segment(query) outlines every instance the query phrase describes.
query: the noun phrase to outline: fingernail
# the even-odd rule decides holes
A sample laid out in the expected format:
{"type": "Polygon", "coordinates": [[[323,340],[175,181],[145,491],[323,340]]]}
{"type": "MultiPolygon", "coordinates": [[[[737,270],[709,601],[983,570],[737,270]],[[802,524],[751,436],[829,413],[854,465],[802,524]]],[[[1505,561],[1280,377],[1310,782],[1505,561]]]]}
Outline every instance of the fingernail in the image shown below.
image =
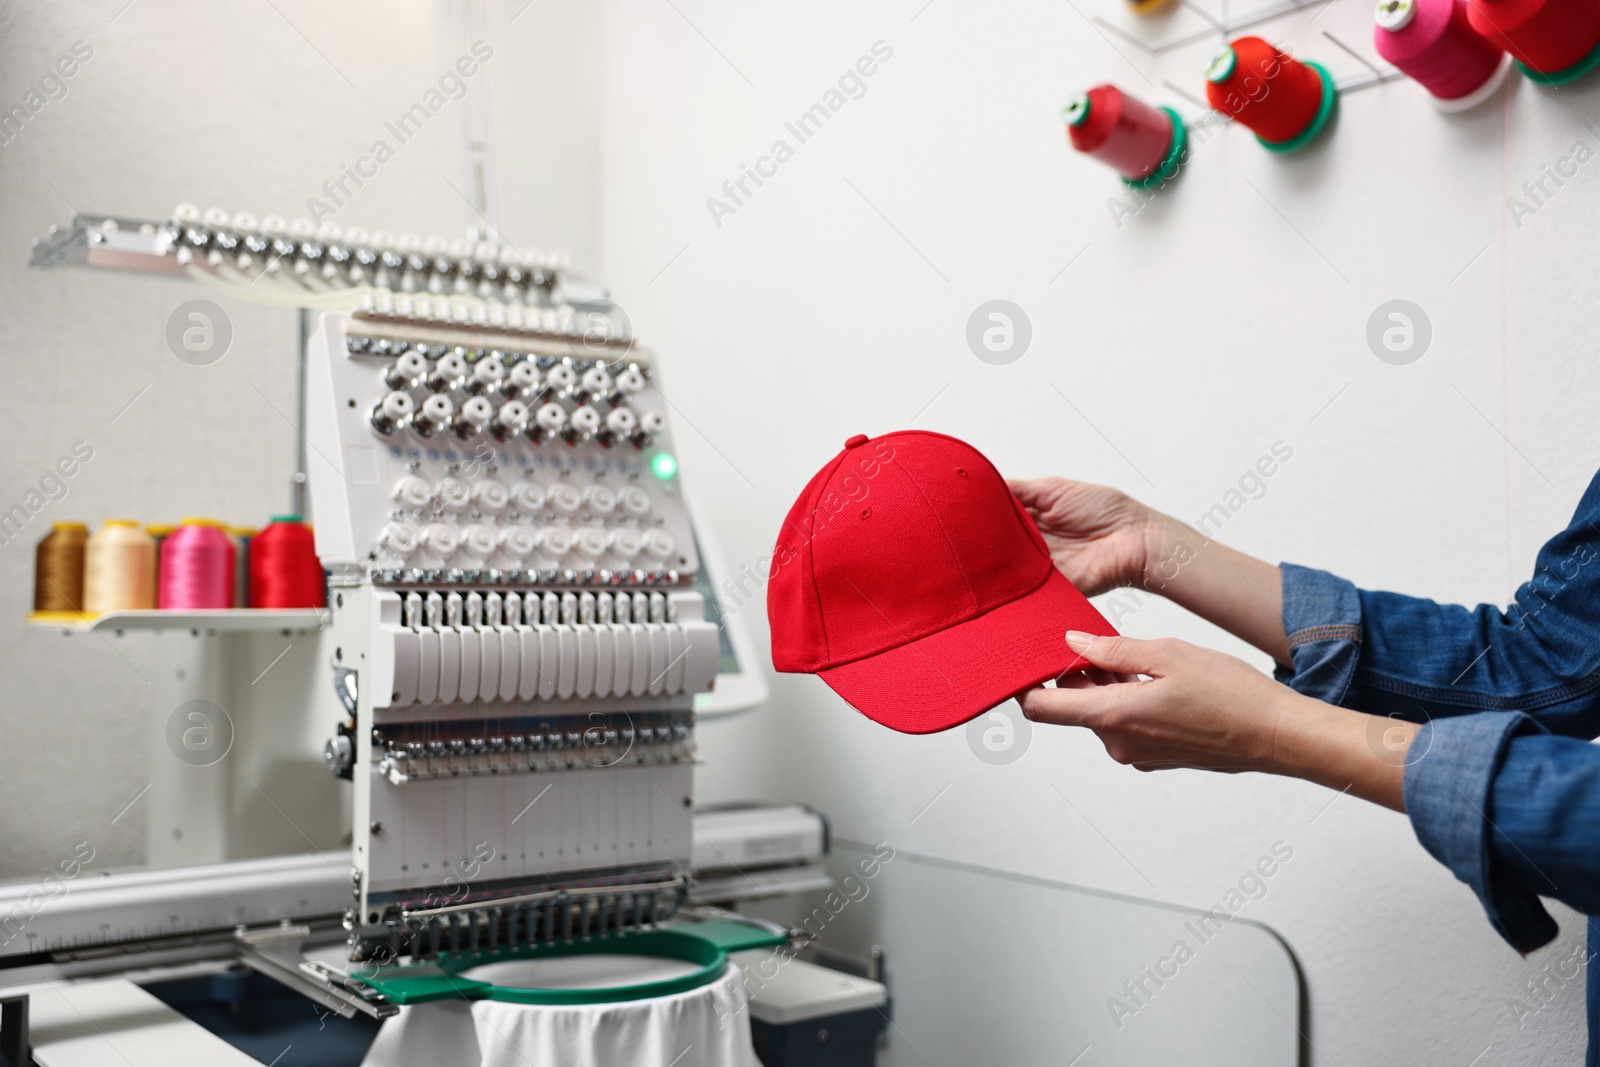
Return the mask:
{"type": "Polygon", "coordinates": [[[1082,653],[1092,644],[1095,639],[1094,635],[1082,631],[1070,630],[1065,633],[1066,644],[1076,653],[1082,653]]]}

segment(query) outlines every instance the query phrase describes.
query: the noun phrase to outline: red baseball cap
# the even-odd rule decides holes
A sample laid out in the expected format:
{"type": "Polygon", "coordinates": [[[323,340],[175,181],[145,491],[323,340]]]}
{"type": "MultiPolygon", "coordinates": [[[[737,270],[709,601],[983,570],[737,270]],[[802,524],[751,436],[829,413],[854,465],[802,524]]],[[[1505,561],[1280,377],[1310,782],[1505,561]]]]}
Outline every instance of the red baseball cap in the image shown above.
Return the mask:
{"type": "Polygon", "coordinates": [[[993,465],[970,444],[928,431],[902,431],[874,438],[858,435],[810,481],[784,522],[774,553],[767,597],[774,667],[781,672],[818,674],[853,707],[881,724],[906,733],[932,733],[961,724],[1044,680],[1088,665],[1064,643],[1067,629],[1110,636],[1117,633],[1077,589],[1058,572],[1034,523],[993,465]]]}

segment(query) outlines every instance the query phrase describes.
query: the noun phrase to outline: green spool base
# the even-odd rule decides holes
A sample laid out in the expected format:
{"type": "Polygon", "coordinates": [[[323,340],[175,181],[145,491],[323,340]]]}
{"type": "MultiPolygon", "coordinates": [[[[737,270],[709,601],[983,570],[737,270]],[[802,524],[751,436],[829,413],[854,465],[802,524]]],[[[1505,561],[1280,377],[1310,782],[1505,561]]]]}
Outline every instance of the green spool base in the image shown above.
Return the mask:
{"type": "Polygon", "coordinates": [[[1313,61],[1303,61],[1317,73],[1321,81],[1322,93],[1317,114],[1304,130],[1294,137],[1282,142],[1271,142],[1257,135],[1257,139],[1262,145],[1275,152],[1290,152],[1300,149],[1317,137],[1325,127],[1335,108],[1337,95],[1333,77],[1327,69],[1313,61]]]}
{"type": "Polygon", "coordinates": [[[1168,152],[1156,169],[1149,174],[1139,179],[1122,178],[1126,184],[1134,188],[1146,188],[1167,182],[1178,173],[1187,138],[1186,129],[1183,119],[1174,109],[1162,105],[1161,110],[1168,114],[1173,124],[1173,136],[1168,152]]]}
{"type": "Polygon", "coordinates": [[[729,921],[709,920],[668,924],[658,929],[623,933],[548,945],[449,955],[425,962],[380,966],[373,974],[358,972],[352,976],[382,994],[391,1004],[402,1005],[450,999],[486,999],[520,1004],[577,1005],[629,1001],[684,992],[714,982],[727,971],[729,953],[751,948],[774,947],[787,943],[784,937],[754,926],[729,921]],[[654,956],[696,964],[696,971],[678,977],[620,987],[544,989],[510,988],[460,976],[461,972],[488,963],[532,959],[546,959],[599,954],[654,956]]]}
{"type": "Polygon", "coordinates": [[[1600,42],[1589,53],[1577,63],[1560,71],[1550,72],[1540,72],[1531,69],[1520,61],[1516,64],[1525,76],[1535,82],[1552,86],[1565,84],[1583,76],[1600,64],[1600,42]]]}

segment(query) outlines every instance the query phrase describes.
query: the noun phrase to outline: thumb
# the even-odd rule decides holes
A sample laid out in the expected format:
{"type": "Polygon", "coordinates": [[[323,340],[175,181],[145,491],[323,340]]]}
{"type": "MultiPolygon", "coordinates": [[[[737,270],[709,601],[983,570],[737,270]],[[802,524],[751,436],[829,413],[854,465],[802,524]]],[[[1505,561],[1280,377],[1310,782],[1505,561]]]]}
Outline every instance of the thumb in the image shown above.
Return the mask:
{"type": "Polygon", "coordinates": [[[1069,630],[1064,637],[1069,648],[1093,666],[1124,673],[1157,676],[1163,674],[1171,658],[1169,643],[1164,641],[1139,640],[1120,636],[1099,636],[1081,631],[1069,630]]]}

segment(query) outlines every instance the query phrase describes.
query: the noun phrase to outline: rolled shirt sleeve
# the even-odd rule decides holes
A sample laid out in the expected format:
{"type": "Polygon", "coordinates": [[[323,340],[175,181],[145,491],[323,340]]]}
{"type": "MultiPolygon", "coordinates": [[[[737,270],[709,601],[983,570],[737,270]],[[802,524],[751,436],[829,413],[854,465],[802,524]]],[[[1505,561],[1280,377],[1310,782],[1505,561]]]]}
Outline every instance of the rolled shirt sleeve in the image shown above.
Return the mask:
{"type": "Polygon", "coordinates": [[[1349,581],[1320,570],[1287,563],[1281,565],[1283,616],[1292,666],[1276,668],[1275,678],[1303,694],[1331,704],[1354,707],[1354,683],[1362,638],[1363,613],[1359,590],[1349,581]]]}
{"type": "MultiPolygon", "coordinates": [[[[1447,673],[1485,655],[1477,613],[1390,594],[1368,594],[1346,580],[1320,570],[1287,564],[1282,566],[1284,619],[1292,665],[1277,667],[1276,678],[1301,693],[1332,704],[1424,723],[1410,749],[1403,787],[1407,813],[1420,844],[1476,894],[1494,930],[1519,951],[1528,952],[1554,939],[1558,928],[1539,899],[1543,894],[1578,903],[1517,853],[1546,853],[1549,848],[1577,848],[1595,860],[1583,877],[1587,885],[1600,885],[1600,795],[1596,796],[1585,844],[1551,837],[1547,846],[1532,843],[1550,836],[1558,813],[1548,807],[1565,799],[1526,790],[1539,773],[1528,765],[1547,754],[1532,745],[1514,751],[1514,738],[1551,735],[1522,711],[1482,711],[1483,692],[1453,694],[1461,703],[1444,703],[1437,694],[1451,689],[1447,673]],[[1514,837],[1495,831],[1497,803],[1518,816],[1510,822],[1514,837]]],[[[1547,680],[1531,675],[1497,700],[1549,691],[1547,680]]],[[[1559,739],[1579,751],[1578,763],[1593,759],[1596,783],[1600,785],[1600,750],[1576,740],[1559,739]]]]}
{"type": "MultiPolygon", "coordinates": [[[[1567,827],[1566,840],[1556,840],[1558,813],[1550,806],[1563,798],[1535,789],[1532,793],[1520,788],[1544,754],[1529,748],[1514,750],[1514,738],[1523,733],[1553,738],[1521,713],[1479,713],[1430,722],[1417,734],[1409,751],[1403,790],[1407,811],[1420,844],[1476,893],[1494,930],[1518,951],[1528,952],[1550,942],[1558,933],[1557,927],[1539,899],[1540,894],[1561,896],[1561,887],[1529,859],[1523,847],[1545,856],[1553,849],[1580,849],[1586,856],[1590,885],[1600,878],[1600,856],[1595,855],[1596,831],[1587,830],[1580,845],[1567,827]]],[[[1600,796],[1593,796],[1586,818],[1600,821],[1600,796]]],[[[1589,749],[1595,758],[1600,752],[1581,742],[1561,739],[1575,750],[1589,749]]],[[[1600,759],[1590,760],[1600,783],[1600,759]]]]}
{"type": "MultiPolygon", "coordinates": [[[[1408,815],[1420,843],[1477,895],[1495,932],[1520,951],[1528,952],[1554,939],[1558,928],[1538,898],[1551,895],[1582,907],[1524,856],[1571,848],[1592,861],[1588,872],[1571,872],[1568,889],[1579,883],[1600,887],[1600,750],[1579,741],[1552,738],[1536,721],[1520,711],[1479,711],[1476,699],[1453,705],[1420,696],[1449,686],[1439,675],[1452,669],[1451,660],[1483,659],[1474,613],[1390,594],[1371,594],[1326,571],[1283,564],[1283,611],[1292,665],[1277,667],[1276,678],[1299,692],[1328,703],[1425,723],[1410,747],[1403,788],[1408,815]],[[1534,745],[1515,748],[1515,738],[1558,740],[1575,749],[1575,766],[1592,766],[1596,791],[1586,827],[1552,810],[1549,805],[1570,802],[1570,796],[1528,788],[1540,771],[1533,765],[1550,754],[1534,745]],[[1437,608],[1431,626],[1407,626],[1437,608]],[[1562,839],[1551,835],[1558,817],[1568,831],[1562,839]],[[1415,605],[1389,614],[1380,606],[1400,607],[1404,601],[1415,605]],[[1498,824],[1510,829],[1511,836],[1493,829],[1498,824]],[[1382,631],[1376,651],[1373,630],[1382,631]],[[1374,597],[1384,600],[1375,612],[1374,597]]],[[[1548,688],[1535,677],[1532,691],[1548,688]]]]}
{"type": "Polygon", "coordinates": [[[1557,898],[1588,914],[1600,914],[1600,748],[1582,741],[1600,734],[1600,479],[1595,475],[1568,526],[1542,546],[1531,579],[1519,587],[1510,606],[1461,607],[1393,593],[1363,590],[1334,574],[1292,564],[1282,565],[1283,615],[1290,659],[1274,676],[1297,691],[1332,704],[1425,724],[1412,743],[1403,784],[1407,811],[1420,843],[1478,895],[1495,930],[1518,950],[1528,951],[1554,938],[1557,929],[1539,898],[1557,898]]]}

